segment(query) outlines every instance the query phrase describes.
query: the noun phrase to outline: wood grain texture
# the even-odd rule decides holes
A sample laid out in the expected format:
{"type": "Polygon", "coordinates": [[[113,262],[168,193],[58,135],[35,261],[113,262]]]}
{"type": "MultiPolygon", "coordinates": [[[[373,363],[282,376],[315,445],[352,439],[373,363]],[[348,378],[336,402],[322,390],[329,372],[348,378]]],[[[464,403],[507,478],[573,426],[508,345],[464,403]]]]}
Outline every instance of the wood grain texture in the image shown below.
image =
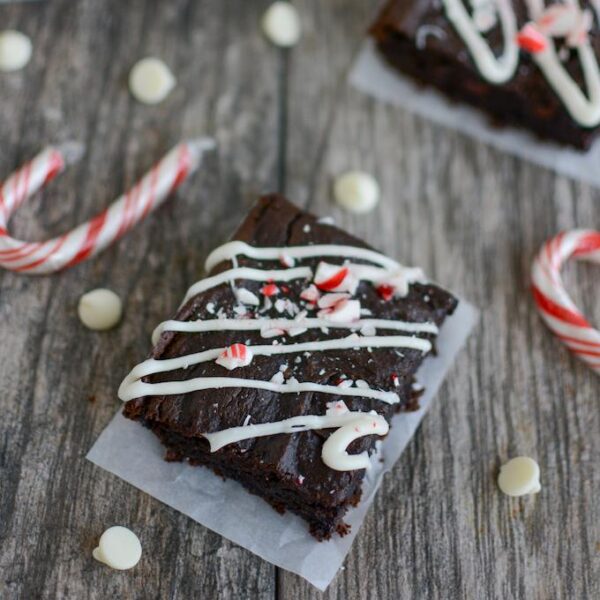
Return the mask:
{"type": "Polygon", "coordinates": [[[120,405],[115,393],[125,371],[148,352],[150,330],[176,307],[185,290],[198,276],[205,254],[231,232],[257,193],[276,184],[278,57],[256,33],[256,23],[266,3],[180,0],[172,1],[56,0],[39,5],[0,7],[3,25],[18,28],[32,36],[36,45],[33,63],[22,73],[1,76],[0,123],[4,143],[0,152],[0,172],[7,173],[47,142],[75,138],[86,142],[89,151],[81,164],[68,170],[40,197],[22,207],[12,222],[12,231],[30,240],[58,234],[105,207],[180,138],[209,133],[219,139],[219,152],[169,203],[98,258],[55,277],[31,278],[5,273],[0,274],[1,353],[0,486],[0,595],[1,599],[212,598],[274,598],[275,568],[83,460],[86,453],[120,405]],[[179,84],[167,101],[156,108],[133,101],[127,90],[127,73],[136,60],[151,53],[168,62],[179,84]],[[103,530],[114,523],[132,527],[142,539],[145,557],[136,570],[120,574],[92,561],[90,552],[103,530]],[[116,330],[103,334],[86,331],[76,317],[76,304],[82,292],[102,285],[122,295],[126,309],[124,321],[116,330]]]}
{"type": "MultiPolygon", "coordinates": [[[[30,240],[55,235],[96,213],[180,138],[209,132],[217,138],[220,152],[169,203],[102,256],[56,277],[35,278],[0,273],[0,599],[192,598],[373,599],[473,598],[582,599],[600,597],[600,381],[555,341],[536,315],[528,291],[529,264],[541,243],[562,228],[599,225],[599,193],[373,100],[348,87],[344,79],[375,6],[360,0],[296,0],[306,34],[292,53],[276,51],[260,37],[257,24],[268,1],[220,0],[53,0],[42,5],[0,6],[3,27],[19,28],[34,38],[36,55],[25,72],[0,76],[0,173],[6,174],[46,142],[77,138],[89,146],[83,162],[58,178],[44,194],[22,207],[11,223],[14,232],[30,240]],[[404,262],[422,265],[432,277],[483,308],[481,321],[413,441],[384,484],[344,567],[325,595],[297,577],[273,567],[88,463],[82,458],[118,407],[115,391],[126,369],[145,355],[152,326],[172,312],[211,248],[227,237],[258,192],[285,186],[291,199],[322,214],[333,214],[338,223],[404,262]],[[358,219],[337,209],[329,199],[332,176],[352,166],[371,170],[382,183],[383,199],[375,213],[358,219]],[[136,60],[151,53],[166,60],[180,83],[166,103],[152,108],[135,103],[126,90],[127,73],[136,60]],[[131,526],[142,538],[146,559],[131,573],[112,572],[91,560],[91,550],[104,528],[115,523],[131,526]],[[111,287],[123,297],[127,311],[122,326],[107,334],[85,331],[74,312],[80,293],[97,286],[111,287]],[[541,462],[543,491],[535,497],[511,500],[501,495],[494,484],[499,464],[516,454],[529,454],[541,462]]],[[[595,267],[572,267],[565,274],[586,312],[600,323],[595,267]]]]}

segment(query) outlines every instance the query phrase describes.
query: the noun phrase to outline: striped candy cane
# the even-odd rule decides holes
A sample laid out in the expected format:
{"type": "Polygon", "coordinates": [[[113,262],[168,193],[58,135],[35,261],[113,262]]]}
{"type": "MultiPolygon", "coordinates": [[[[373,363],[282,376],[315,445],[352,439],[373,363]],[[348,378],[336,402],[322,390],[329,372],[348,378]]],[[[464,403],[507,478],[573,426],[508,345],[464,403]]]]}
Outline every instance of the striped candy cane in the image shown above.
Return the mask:
{"type": "Polygon", "coordinates": [[[121,237],[158,206],[199,166],[203,153],[214,148],[214,141],[206,138],[181,143],[175,147],[136,184],[100,214],[63,235],[44,242],[25,242],[11,237],[7,229],[8,221],[13,212],[26,200],[63,170],[77,156],[74,146],[53,147],[46,149],[16,172],[0,187],[0,266],[13,271],[28,274],[49,274],[74,265],[96,255],[121,237]]]}
{"type": "Polygon", "coordinates": [[[548,326],[567,346],[570,350],[600,375],[600,332],[591,325],[577,308],[565,290],[560,274],[561,267],[568,259],[585,260],[600,263],[600,232],[589,230],[574,230],[561,233],[543,246],[533,264],[532,277],[534,299],[541,315],[548,326]]]}

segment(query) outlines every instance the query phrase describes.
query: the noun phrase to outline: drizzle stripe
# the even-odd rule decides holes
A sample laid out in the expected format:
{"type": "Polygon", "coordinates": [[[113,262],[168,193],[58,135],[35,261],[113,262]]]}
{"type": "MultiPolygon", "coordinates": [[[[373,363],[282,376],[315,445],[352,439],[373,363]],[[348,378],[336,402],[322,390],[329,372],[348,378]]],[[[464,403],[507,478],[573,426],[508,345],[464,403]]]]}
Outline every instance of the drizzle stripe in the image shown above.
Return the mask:
{"type": "Polygon", "coordinates": [[[312,275],[312,270],[308,267],[299,267],[291,269],[277,270],[264,270],[246,267],[240,267],[227,270],[214,276],[203,279],[192,285],[188,290],[182,303],[183,305],[192,297],[207,290],[222,284],[238,279],[243,279],[255,281],[290,281],[296,279],[309,279],[312,275]]]}
{"type": "Polygon", "coordinates": [[[224,377],[201,377],[180,381],[163,382],[152,384],[137,381],[124,389],[120,397],[122,401],[127,401],[144,396],[159,395],[179,395],[207,389],[238,388],[261,389],[283,394],[305,392],[312,392],[344,396],[351,396],[376,399],[389,404],[395,404],[399,402],[399,397],[393,392],[382,391],[365,388],[342,388],[337,386],[316,384],[311,382],[285,383],[281,384],[260,380],[250,380],[242,378],[224,377]]]}
{"type": "Polygon", "coordinates": [[[206,433],[202,435],[209,441],[212,453],[227,445],[247,439],[285,433],[289,434],[318,429],[340,428],[337,432],[328,438],[324,444],[322,452],[323,461],[332,468],[338,470],[352,470],[370,467],[370,461],[367,451],[357,455],[347,455],[348,438],[354,439],[368,435],[385,435],[389,430],[389,425],[381,415],[358,412],[348,412],[340,415],[327,415],[323,416],[313,415],[298,416],[272,423],[254,424],[226,429],[215,433],[206,433]]]}
{"type": "Polygon", "coordinates": [[[231,241],[215,249],[207,258],[205,264],[205,270],[208,272],[222,261],[231,259],[239,255],[243,255],[256,260],[279,260],[283,253],[293,259],[300,259],[316,257],[340,257],[362,259],[382,266],[388,269],[399,269],[403,268],[400,263],[375,251],[369,249],[343,245],[323,244],[304,246],[274,247],[254,247],[240,241],[231,241]]]}
{"type": "Polygon", "coordinates": [[[413,333],[426,333],[437,335],[438,327],[432,322],[415,323],[397,320],[375,319],[363,319],[345,323],[316,318],[308,318],[303,320],[287,319],[212,319],[208,321],[185,321],[169,320],[159,324],[152,334],[152,340],[155,345],[161,334],[166,331],[194,333],[222,331],[226,330],[235,331],[255,331],[264,328],[273,328],[286,329],[293,327],[312,329],[325,327],[329,328],[358,330],[365,326],[372,326],[378,329],[403,331],[413,333]]]}
{"type": "MultiPolygon", "coordinates": [[[[311,352],[371,347],[376,348],[402,347],[418,350],[424,353],[431,349],[431,343],[427,340],[416,337],[400,336],[392,336],[384,337],[379,336],[375,337],[349,338],[275,346],[269,345],[250,346],[253,355],[267,356],[298,353],[307,351],[311,352]]],[[[119,390],[119,397],[127,394],[128,387],[133,383],[148,375],[167,372],[215,360],[224,352],[227,348],[216,348],[201,352],[164,360],[149,359],[137,365],[124,380],[119,390]]]]}

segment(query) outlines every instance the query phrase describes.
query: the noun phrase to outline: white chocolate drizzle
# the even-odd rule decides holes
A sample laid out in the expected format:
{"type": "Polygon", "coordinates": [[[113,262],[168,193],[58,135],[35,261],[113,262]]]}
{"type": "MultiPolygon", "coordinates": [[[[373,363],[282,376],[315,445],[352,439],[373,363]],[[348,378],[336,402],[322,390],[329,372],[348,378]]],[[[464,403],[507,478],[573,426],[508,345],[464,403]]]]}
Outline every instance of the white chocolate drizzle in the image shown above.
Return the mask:
{"type": "Polygon", "coordinates": [[[340,322],[327,319],[315,318],[299,319],[219,319],[188,321],[169,320],[162,323],[155,329],[152,335],[153,344],[157,343],[162,333],[167,331],[193,333],[200,333],[224,331],[253,331],[265,329],[280,329],[283,333],[293,327],[308,329],[332,328],[341,329],[360,330],[366,326],[378,329],[430,334],[437,335],[438,329],[433,322],[409,322],[398,320],[376,319],[362,319],[350,322],[340,322]]]}
{"type": "MultiPolygon", "coordinates": [[[[164,395],[185,393],[192,390],[181,384],[187,383],[181,381],[170,383],[166,392],[164,384],[160,392],[153,392],[155,384],[141,383],[142,378],[154,374],[172,371],[215,360],[227,349],[217,348],[201,352],[174,358],[161,360],[149,359],[137,365],[124,380],[119,389],[119,397],[125,401],[145,395],[160,394],[164,395]]],[[[431,343],[426,339],[406,336],[360,337],[349,336],[345,338],[274,346],[270,345],[251,346],[252,356],[264,356],[345,349],[372,348],[408,348],[418,350],[424,353],[431,351],[431,343]]],[[[384,401],[392,399],[394,403],[398,401],[387,394],[384,401]]]]}
{"type": "Polygon", "coordinates": [[[231,260],[239,254],[257,260],[278,260],[283,252],[292,259],[303,259],[317,257],[337,257],[361,259],[374,263],[391,270],[403,269],[402,265],[396,261],[379,253],[369,249],[351,246],[330,244],[322,244],[303,246],[273,247],[256,247],[240,241],[231,241],[217,248],[210,253],[205,263],[205,269],[207,273],[219,263],[226,260],[231,260]]]}
{"type": "MultiPolygon", "coordinates": [[[[535,21],[544,15],[545,7],[543,0],[527,0],[529,15],[534,22],[529,24],[544,41],[544,48],[530,52],[533,60],[541,70],[549,84],[561,100],[571,116],[580,126],[590,128],[600,124],[600,70],[597,58],[587,36],[583,35],[573,44],[579,59],[587,92],[587,96],[563,65],[550,34],[546,32],[535,21]]],[[[484,78],[494,84],[503,84],[514,76],[518,65],[519,49],[515,14],[509,0],[494,0],[500,21],[504,38],[504,52],[500,57],[496,57],[485,39],[477,29],[473,16],[464,5],[464,0],[442,0],[447,16],[467,46],[479,71],[484,78]]],[[[575,7],[583,20],[585,13],[577,0],[565,0],[564,6],[575,7]]]]}
{"type": "Polygon", "coordinates": [[[332,469],[343,471],[369,468],[370,460],[367,452],[355,455],[349,455],[346,449],[352,441],[366,435],[386,435],[390,429],[386,420],[380,415],[355,411],[349,411],[338,415],[332,414],[323,416],[311,415],[294,417],[273,423],[255,424],[230,428],[219,432],[204,434],[210,444],[212,453],[229,444],[251,438],[275,435],[285,433],[289,434],[318,429],[339,428],[324,443],[322,451],[322,461],[332,469]]]}
{"type": "Polygon", "coordinates": [[[281,384],[270,381],[228,377],[200,377],[181,381],[174,381],[150,384],[139,381],[127,386],[120,397],[124,402],[139,397],[149,395],[178,395],[208,389],[236,388],[259,389],[284,394],[307,392],[361,397],[375,399],[390,404],[395,404],[399,402],[398,396],[393,392],[360,388],[343,388],[338,386],[294,381],[281,384]]]}
{"type": "MultiPolygon", "coordinates": [[[[191,334],[228,331],[242,332],[259,331],[263,337],[297,337],[310,330],[347,329],[353,333],[345,337],[293,343],[274,340],[272,344],[252,345],[242,338],[231,346],[207,349],[200,352],[168,359],[149,359],[135,366],[119,387],[119,396],[124,402],[147,396],[182,395],[201,390],[232,388],[259,389],[283,395],[309,392],[344,397],[368,398],[389,404],[400,402],[396,391],[374,389],[364,380],[353,381],[344,375],[336,385],[297,380],[294,376],[284,377],[285,365],[268,380],[229,376],[205,376],[151,383],[143,380],[154,374],[170,372],[208,362],[215,362],[225,372],[246,368],[255,357],[296,354],[294,365],[315,352],[365,349],[369,352],[376,348],[410,349],[425,354],[431,350],[431,342],[417,334],[436,335],[439,328],[432,322],[411,322],[389,319],[356,319],[349,321],[338,320],[333,313],[319,318],[310,317],[288,298],[279,298],[273,305],[263,290],[266,310],[273,306],[279,313],[289,304],[291,318],[269,318],[260,315],[261,311],[246,314],[239,304],[245,300],[256,306],[256,296],[244,288],[237,288],[232,284],[238,280],[269,282],[311,279],[313,270],[305,266],[293,266],[299,261],[309,258],[337,257],[366,261],[373,264],[355,264],[347,261],[343,266],[358,280],[391,285],[402,295],[407,294],[410,283],[425,280],[421,270],[408,268],[372,250],[350,246],[324,245],[269,248],[254,247],[235,240],[218,248],[206,260],[207,271],[224,260],[231,260],[234,267],[195,283],[187,292],[183,304],[196,295],[222,284],[230,284],[233,298],[233,312],[240,318],[229,318],[221,307],[216,314],[217,318],[189,321],[168,320],[160,324],[153,333],[153,342],[157,343],[163,332],[179,332],[191,334]],[[257,261],[279,261],[289,268],[272,270],[237,266],[237,258],[240,254],[257,261]],[[393,332],[385,335],[381,331],[393,332]]],[[[329,403],[326,415],[305,415],[270,423],[250,423],[249,415],[241,426],[204,434],[213,452],[229,444],[252,438],[319,429],[337,429],[324,443],[322,453],[323,462],[334,470],[368,469],[370,462],[368,452],[349,456],[347,449],[351,442],[363,436],[387,434],[389,427],[385,418],[374,411],[368,412],[349,411],[343,401],[329,403]]],[[[359,300],[350,300],[352,293],[323,295],[319,308],[314,304],[311,310],[328,311],[322,307],[334,301],[358,304],[350,319],[361,313],[359,300]]],[[[206,305],[206,312],[215,316],[214,304],[206,305]]]]}
{"type": "Polygon", "coordinates": [[[467,45],[478,69],[485,79],[496,84],[502,84],[511,79],[514,74],[518,64],[519,50],[515,40],[517,32],[517,26],[515,14],[508,0],[496,0],[497,7],[504,39],[504,52],[497,58],[487,42],[478,30],[474,21],[464,4],[462,0],[442,0],[447,16],[467,45]]]}

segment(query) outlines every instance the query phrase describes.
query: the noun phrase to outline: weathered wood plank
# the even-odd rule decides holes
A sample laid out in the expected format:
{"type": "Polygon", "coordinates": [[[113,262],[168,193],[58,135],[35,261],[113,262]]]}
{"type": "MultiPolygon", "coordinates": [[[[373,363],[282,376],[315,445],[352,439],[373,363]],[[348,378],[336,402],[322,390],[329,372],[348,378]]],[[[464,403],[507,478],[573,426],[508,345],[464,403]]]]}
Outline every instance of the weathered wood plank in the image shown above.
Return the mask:
{"type": "MultiPolygon", "coordinates": [[[[290,63],[288,188],[292,197],[322,214],[332,214],[338,222],[405,262],[422,264],[433,277],[483,308],[481,323],[439,395],[439,399],[394,472],[387,479],[342,571],[324,598],[594,598],[600,596],[598,473],[600,454],[599,379],[570,356],[543,327],[534,310],[528,290],[529,264],[542,241],[562,228],[597,225],[599,193],[505,155],[397,109],[385,106],[347,87],[341,79],[352,60],[360,31],[366,28],[372,8],[357,2],[300,0],[297,5],[311,27],[290,63]],[[331,203],[330,184],[335,173],[358,166],[374,173],[383,186],[383,199],[377,210],[366,218],[347,215],[331,203]],[[500,462],[520,453],[534,456],[541,462],[543,491],[534,498],[510,500],[496,489],[495,479],[500,462]]],[[[568,279],[580,287],[579,298],[598,322],[600,314],[594,290],[598,280],[591,268],[568,269],[568,279]]],[[[322,596],[296,576],[279,572],[279,589],[283,598],[314,598],[322,596]]]]}
{"type": "Polygon", "coordinates": [[[180,138],[209,133],[219,138],[219,153],[172,201],[100,257],[58,276],[38,279],[0,273],[1,360],[0,483],[0,597],[4,599],[66,598],[274,598],[275,568],[88,463],[82,458],[120,405],[115,393],[122,375],[148,351],[150,329],[174,309],[188,285],[199,275],[204,255],[231,231],[257,192],[276,183],[278,57],[257,34],[257,22],[266,2],[176,0],[172,1],[56,0],[39,5],[0,7],[3,26],[22,29],[35,39],[34,62],[22,73],[0,76],[0,130],[3,134],[0,171],[6,173],[49,141],[77,139],[87,142],[88,152],[83,162],[60,177],[44,195],[23,207],[13,219],[13,231],[29,240],[59,234],[104,207],[180,138]],[[166,60],[178,78],[178,86],[165,104],[150,108],[134,102],[126,89],[127,73],[136,60],[150,53],[166,60]],[[91,559],[91,550],[105,527],[116,523],[128,525],[140,535],[145,553],[139,567],[127,574],[108,570],[91,559]],[[98,334],[82,329],[75,312],[80,293],[98,286],[109,286],[123,297],[126,309],[124,324],[110,333],[98,334]]]}
{"type": "MultiPolygon", "coordinates": [[[[39,148],[40,142],[75,138],[88,142],[89,151],[82,164],[60,177],[45,196],[23,207],[13,221],[15,233],[33,239],[58,233],[97,212],[180,137],[209,132],[219,138],[220,152],[179,196],[103,256],[58,277],[34,279],[0,274],[0,377],[4,390],[0,397],[0,598],[187,598],[192,597],[310,598],[321,596],[301,579],[274,568],[83,461],[84,454],[119,405],[114,393],[125,369],[145,354],[152,326],[175,308],[185,288],[197,276],[205,254],[232,230],[256,191],[273,189],[285,173],[290,197],[323,214],[334,213],[338,222],[403,260],[422,264],[432,276],[484,308],[481,324],[411,446],[384,485],[343,571],[324,597],[337,598],[582,598],[599,596],[598,462],[600,454],[597,378],[571,358],[540,324],[527,294],[529,263],[541,241],[561,228],[595,223],[599,194],[348,90],[344,76],[374,7],[355,0],[296,0],[305,24],[304,42],[285,59],[258,36],[257,23],[268,1],[176,1],[55,0],[42,6],[0,7],[5,26],[20,28],[35,38],[36,54],[27,72],[0,78],[1,173],[6,173],[39,148]],[[356,219],[333,207],[328,194],[332,175],[351,166],[362,166],[380,177],[385,195],[375,214],[356,219]],[[153,109],[136,104],[126,92],[126,77],[132,62],[149,53],[168,60],[180,85],[165,104],[153,109]],[[121,574],[102,568],[89,558],[98,534],[112,522],[130,525],[142,536],[146,557],[137,570],[121,574]],[[112,287],[126,299],[126,320],[116,331],[100,335],[82,330],[74,312],[80,293],[99,284],[112,287]],[[544,490],[535,499],[510,501],[498,494],[494,481],[499,462],[516,453],[532,454],[541,461],[544,490]],[[284,157],[278,109],[288,111],[286,169],[277,169],[278,158],[284,157]]],[[[584,307],[600,321],[593,269],[577,268],[567,272],[584,307]]]]}

